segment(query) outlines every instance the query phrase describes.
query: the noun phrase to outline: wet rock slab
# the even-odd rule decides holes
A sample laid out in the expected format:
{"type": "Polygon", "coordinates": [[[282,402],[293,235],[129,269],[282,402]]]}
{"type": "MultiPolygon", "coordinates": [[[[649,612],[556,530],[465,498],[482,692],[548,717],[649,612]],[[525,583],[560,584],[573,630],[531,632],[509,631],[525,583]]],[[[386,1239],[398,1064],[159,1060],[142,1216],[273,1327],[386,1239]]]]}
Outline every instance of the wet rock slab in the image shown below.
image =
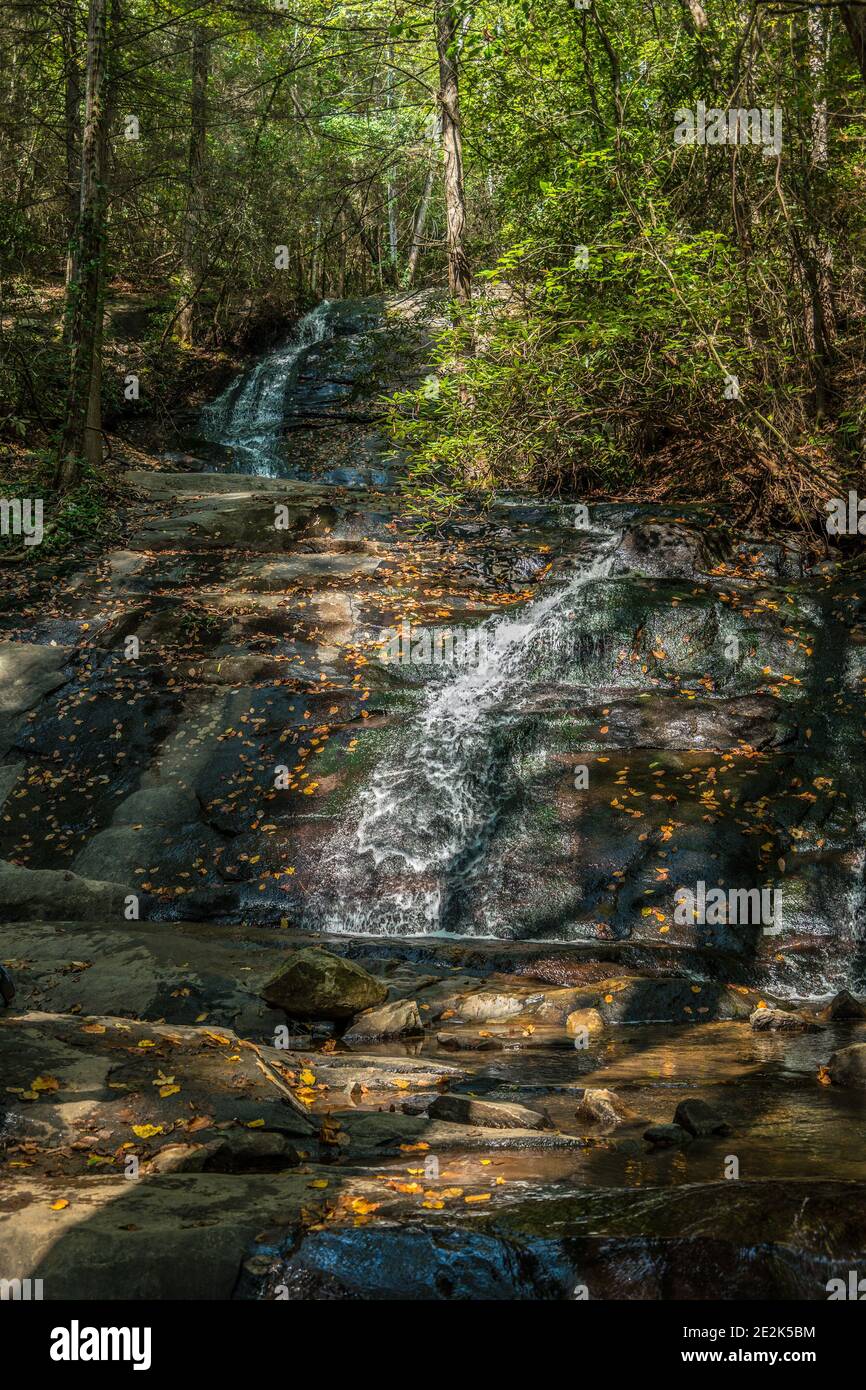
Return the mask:
{"type": "Polygon", "coordinates": [[[70,647],[20,643],[0,642],[0,716],[10,716],[22,713],[35,705],[46,695],[65,683],[68,678],[65,671],[74,653],[70,647]]]}
{"type": "Polygon", "coordinates": [[[495,1208],[479,1205],[471,1218],[449,1211],[420,1212],[412,1219],[380,1197],[380,1211],[358,1229],[328,1227],[309,1233],[291,1253],[281,1254],[278,1238],[257,1247],[255,1263],[239,1287],[241,1295],[298,1299],[505,1300],[642,1299],[827,1299],[827,1279],[863,1262],[866,1192],[861,1184],[738,1182],[696,1185],[673,1190],[653,1189],[528,1198],[495,1208]]]}

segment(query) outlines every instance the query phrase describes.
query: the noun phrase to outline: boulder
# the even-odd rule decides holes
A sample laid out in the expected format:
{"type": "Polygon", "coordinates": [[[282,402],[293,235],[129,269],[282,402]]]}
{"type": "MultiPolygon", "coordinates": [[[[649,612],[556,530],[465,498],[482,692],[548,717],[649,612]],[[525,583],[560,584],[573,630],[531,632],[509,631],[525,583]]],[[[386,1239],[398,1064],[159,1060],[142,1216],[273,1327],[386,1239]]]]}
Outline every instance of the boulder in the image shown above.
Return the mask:
{"type": "Polygon", "coordinates": [[[832,1054],[826,1068],[832,1082],[837,1085],[861,1088],[866,1088],[866,1043],[859,1043],[838,1050],[832,1054]]]}
{"type": "Polygon", "coordinates": [[[548,989],[540,996],[535,994],[527,998],[526,1003],[527,1012],[531,1013],[532,1017],[542,1023],[564,1025],[573,1011],[579,1011],[586,997],[586,990],[571,988],[548,989]]]}
{"type": "Polygon", "coordinates": [[[635,1112],[628,1107],[614,1091],[607,1089],[586,1089],[576,1112],[577,1118],[589,1124],[599,1124],[610,1128],[637,1118],[635,1112]]]}
{"type": "Polygon", "coordinates": [[[713,981],[699,982],[685,976],[662,976],[656,977],[624,976],[606,980],[599,985],[596,1006],[608,1023],[667,1022],[681,1024],[747,1018],[754,1007],[745,994],[734,987],[713,981]]]}
{"type": "Polygon", "coordinates": [[[455,1012],[462,1021],[475,1022],[501,1021],[512,1018],[521,1013],[524,1007],[524,999],[519,995],[497,990],[482,990],[462,999],[457,1006],[455,1012]]]}
{"type": "Polygon", "coordinates": [[[694,1138],[702,1138],[717,1135],[728,1135],[731,1131],[731,1127],[723,1117],[707,1103],[699,1098],[690,1098],[680,1102],[674,1114],[674,1125],[679,1126],[688,1131],[694,1138]]]}
{"type": "Polygon", "coordinates": [[[18,782],[22,773],[26,772],[26,765],[23,761],[15,763],[8,763],[0,766],[0,809],[1,811],[9,795],[18,782]]]}
{"type": "Polygon", "coordinates": [[[866,1007],[855,998],[846,988],[837,993],[827,1006],[817,1015],[819,1020],[825,1022],[849,1020],[861,1020],[866,1018],[866,1007]]]}
{"type": "Polygon", "coordinates": [[[424,1031],[417,1003],[413,1000],[399,1000],[384,1004],[380,1007],[366,1010],[357,1016],[343,1036],[346,1043],[368,1039],[395,1037],[408,1034],[416,1034],[424,1031]]]}
{"type": "Polygon", "coordinates": [[[684,1146],[692,1142],[694,1135],[679,1124],[670,1123],[650,1126],[644,1133],[643,1138],[654,1147],[658,1148],[684,1146]]]}
{"type": "Polygon", "coordinates": [[[427,1109],[428,1116],[433,1119],[486,1128],[538,1130],[552,1128],[547,1117],[520,1104],[479,1100],[469,1095],[445,1094],[436,1098],[427,1109]]]}
{"type": "Polygon", "coordinates": [[[138,824],[150,824],[171,825],[182,824],[196,819],[200,810],[197,800],[191,793],[171,784],[141,788],[126,798],[116,810],[111,823],[115,826],[126,826],[138,824]]]}
{"type": "Polygon", "coordinates": [[[387,988],[357,964],[314,946],[295,952],[260,989],[261,996],[269,1005],[282,1009],[292,1017],[343,1020],[382,1004],[387,996],[387,988]]]}
{"type": "Polygon", "coordinates": [[[703,572],[710,564],[701,535],[694,529],[664,520],[637,519],[623,533],[615,554],[614,573],[637,573],[641,575],[690,578],[703,572]]]}
{"type": "Polygon", "coordinates": [[[575,1010],[567,1016],[565,1023],[567,1034],[576,1039],[583,1038],[592,1039],[603,1033],[605,1029],[605,1023],[600,1013],[595,1008],[575,1010]]]}
{"type": "Polygon", "coordinates": [[[0,859],[0,918],[10,921],[39,921],[70,920],[87,921],[112,919],[122,924],[124,918],[124,898],[129,890],[119,883],[82,876],[65,869],[31,869],[0,859]]]}
{"type": "Polygon", "coordinates": [[[2,642],[0,646],[0,714],[15,715],[30,709],[44,696],[64,684],[67,678],[64,671],[74,651],[70,647],[10,642],[2,642]]]}
{"type": "Polygon", "coordinates": [[[779,1009],[760,1008],[751,1013],[749,1021],[752,1029],[756,1031],[781,1032],[819,1032],[819,1025],[813,1021],[799,1014],[779,1009]]]}

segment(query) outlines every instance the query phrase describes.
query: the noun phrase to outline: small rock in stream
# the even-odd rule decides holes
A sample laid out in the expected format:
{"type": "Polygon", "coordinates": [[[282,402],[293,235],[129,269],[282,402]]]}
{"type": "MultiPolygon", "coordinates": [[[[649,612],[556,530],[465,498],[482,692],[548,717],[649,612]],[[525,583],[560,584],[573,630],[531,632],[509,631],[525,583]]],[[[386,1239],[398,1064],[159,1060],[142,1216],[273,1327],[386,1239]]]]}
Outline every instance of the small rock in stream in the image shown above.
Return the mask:
{"type": "Polygon", "coordinates": [[[607,1089],[586,1089],[576,1112],[578,1119],[591,1124],[599,1124],[609,1128],[636,1119],[636,1113],[628,1107],[614,1091],[607,1089]]]}
{"type": "Polygon", "coordinates": [[[583,1039],[587,1042],[605,1032],[605,1022],[598,1010],[593,1008],[577,1009],[568,1015],[565,1022],[566,1030],[569,1036],[575,1038],[576,1047],[583,1039]]]}
{"type": "Polygon", "coordinates": [[[838,1050],[830,1056],[826,1071],[834,1085],[866,1088],[866,1043],[859,1043],[838,1050]]]}
{"type": "Polygon", "coordinates": [[[444,1094],[436,1098],[430,1105],[427,1113],[430,1118],[455,1123],[495,1129],[521,1129],[536,1130],[553,1128],[547,1117],[520,1104],[479,1100],[471,1096],[452,1094],[444,1094]]]}
{"type": "Polygon", "coordinates": [[[384,1004],[380,1007],[366,1010],[357,1016],[343,1036],[343,1040],[348,1043],[369,1039],[394,1037],[423,1032],[423,1027],[417,1003],[413,1000],[399,1000],[384,1004]]]}
{"type": "Polygon", "coordinates": [[[800,1032],[809,1033],[819,1031],[819,1025],[813,1021],[799,1014],[779,1009],[759,1008],[752,1013],[749,1020],[752,1029],[756,1031],[777,1032],[800,1032]]]}
{"type": "Polygon", "coordinates": [[[294,1018],[346,1019],[383,1003],[387,994],[387,988],[356,963],[314,947],[295,951],[261,989],[261,996],[268,1004],[282,1009],[294,1018]]]}
{"type": "Polygon", "coordinates": [[[820,1021],[825,1022],[866,1019],[866,1007],[846,988],[837,993],[831,1001],[817,1016],[820,1021]]]}
{"type": "Polygon", "coordinates": [[[643,1138],[656,1148],[683,1146],[691,1143],[694,1136],[679,1124],[671,1123],[650,1126],[644,1133],[643,1138]]]}
{"type": "Polygon", "coordinates": [[[680,1102],[674,1114],[674,1125],[684,1127],[694,1138],[702,1138],[717,1135],[726,1135],[731,1133],[731,1127],[724,1118],[706,1102],[699,1098],[690,1098],[680,1102]]]}

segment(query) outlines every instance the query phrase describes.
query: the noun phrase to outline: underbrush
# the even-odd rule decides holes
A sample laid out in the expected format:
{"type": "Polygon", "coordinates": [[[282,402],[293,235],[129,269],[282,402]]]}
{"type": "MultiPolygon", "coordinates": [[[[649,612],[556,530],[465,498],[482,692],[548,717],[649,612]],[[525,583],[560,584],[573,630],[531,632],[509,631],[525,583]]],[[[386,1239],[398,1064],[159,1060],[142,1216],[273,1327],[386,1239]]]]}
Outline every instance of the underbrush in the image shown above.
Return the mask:
{"type": "Polygon", "coordinates": [[[632,284],[633,308],[600,300],[553,306],[542,295],[484,300],[438,338],[431,374],[415,389],[395,396],[389,410],[392,437],[409,452],[408,501],[420,521],[449,514],[471,498],[481,503],[497,489],[526,490],[581,499],[623,499],[704,502],[755,528],[819,532],[827,501],[855,478],[866,428],[866,367],[839,374],[830,414],[814,419],[806,376],[794,356],[766,343],[746,349],[735,303],[724,321],[717,314],[711,340],[697,327],[694,301],[688,314],[674,298],[632,284]]]}

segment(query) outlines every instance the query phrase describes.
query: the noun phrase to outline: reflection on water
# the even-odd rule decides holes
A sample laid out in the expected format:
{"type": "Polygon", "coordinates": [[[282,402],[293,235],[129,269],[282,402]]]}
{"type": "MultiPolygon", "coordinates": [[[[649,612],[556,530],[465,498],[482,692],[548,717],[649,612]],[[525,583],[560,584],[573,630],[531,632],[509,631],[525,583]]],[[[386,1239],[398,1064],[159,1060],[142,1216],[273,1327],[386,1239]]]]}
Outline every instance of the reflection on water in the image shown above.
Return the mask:
{"type": "MultiPolygon", "coordinates": [[[[758,1034],[742,1023],[723,1022],[673,1028],[666,1024],[611,1028],[589,1071],[570,1048],[456,1054],[438,1048],[435,1038],[405,1046],[406,1054],[430,1056],[467,1068],[472,1077],[450,1091],[471,1091],[485,1099],[515,1102],[546,1111],[558,1130],[582,1139],[584,1148],[564,1151],[497,1151],[494,1131],[488,1153],[442,1151],[443,1185],[474,1181],[492,1165],[478,1166],[486,1156],[506,1183],[604,1187],[663,1186],[723,1180],[727,1156],[737,1157],[741,1179],[802,1178],[862,1180],[865,1176],[866,1092],[823,1086],[817,1072],[835,1049],[866,1040],[866,1023],[836,1024],[814,1034],[758,1034]],[[730,1123],[731,1135],[693,1142],[684,1149],[650,1150],[642,1136],[648,1125],[670,1122],[680,1100],[699,1095],[730,1123]],[[637,1122],[608,1131],[578,1121],[575,1112],[583,1088],[615,1089],[638,1115],[637,1122]]],[[[378,1109],[394,1100],[393,1091],[363,1096],[359,1109],[378,1109]]],[[[399,1046],[365,1044],[363,1052],[395,1055],[399,1046]]],[[[382,1168],[404,1171],[407,1161],[389,1160],[382,1168]]]]}

